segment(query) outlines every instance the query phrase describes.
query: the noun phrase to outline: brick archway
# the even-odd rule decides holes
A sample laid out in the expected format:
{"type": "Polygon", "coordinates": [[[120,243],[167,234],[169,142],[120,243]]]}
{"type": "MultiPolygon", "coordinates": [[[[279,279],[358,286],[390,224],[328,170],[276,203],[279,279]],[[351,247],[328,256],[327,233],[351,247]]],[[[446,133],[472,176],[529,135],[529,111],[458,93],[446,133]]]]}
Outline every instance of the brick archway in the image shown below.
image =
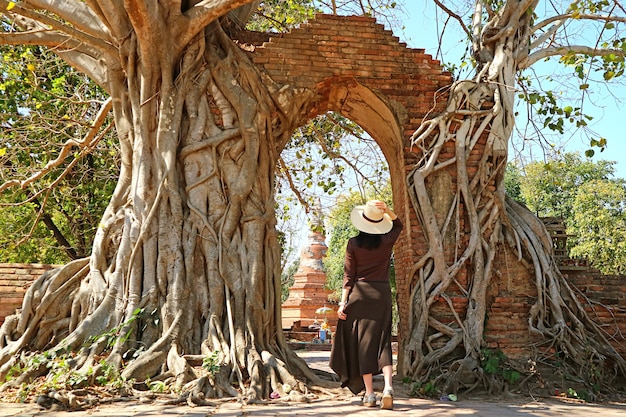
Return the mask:
{"type": "MultiPolygon", "coordinates": [[[[420,251],[425,245],[413,230],[420,227],[410,205],[406,184],[406,172],[415,165],[416,157],[409,148],[410,137],[424,119],[443,110],[446,103],[445,93],[452,82],[450,74],[443,70],[439,62],[419,49],[411,49],[372,18],[349,16],[317,15],[315,19],[288,33],[274,37],[255,49],[250,55],[255,64],[279,84],[313,91],[315,98],[307,110],[309,119],[332,110],[360,125],[379,145],[389,165],[395,209],[406,225],[395,251],[399,307],[401,316],[407,316],[410,285],[406,278],[420,251]]],[[[401,322],[400,336],[408,323],[401,322]]]]}
{"type": "MultiPolygon", "coordinates": [[[[256,65],[280,85],[287,85],[312,91],[316,97],[308,111],[308,118],[330,111],[338,112],[363,127],[379,145],[389,164],[395,209],[406,225],[395,250],[398,303],[401,318],[399,337],[408,336],[411,317],[410,295],[412,284],[409,279],[412,267],[428,247],[422,236],[421,227],[409,200],[406,184],[406,175],[416,164],[420,155],[411,151],[409,140],[422,121],[445,110],[447,88],[452,82],[451,76],[434,60],[421,49],[411,49],[372,18],[348,16],[317,15],[314,20],[287,34],[277,35],[250,54],[256,65]]],[[[509,357],[524,358],[529,356],[532,341],[527,322],[530,307],[537,296],[532,268],[518,259],[506,245],[501,244],[494,260],[494,271],[497,276],[489,290],[490,308],[485,331],[486,343],[491,347],[501,348],[509,357]]],[[[455,189],[456,173],[453,166],[442,170],[426,184],[438,216],[443,222],[455,189]]],[[[607,317],[594,312],[596,318],[603,322],[616,340],[617,350],[624,352],[622,344],[624,323],[618,324],[612,317],[624,317],[620,302],[609,302],[607,317]]],[[[586,284],[600,281],[597,271],[574,272],[561,269],[570,279],[586,284]]],[[[464,315],[468,298],[451,288],[447,294],[457,313],[464,315]]],[[[432,309],[439,320],[449,322],[456,320],[443,300],[432,309]]],[[[473,151],[476,156],[468,163],[468,170],[477,170],[470,165],[480,163],[484,145],[479,142],[473,151]]],[[[456,238],[450,232],[446,238],[448,255],[454,256],[456,238]]],[[[467,285],[466,270],[458,273],[459,285],[467,285]]],[[[442,157],[454,156],[454,148],[442,149],[442,157]]],[[[589,299],[581,299],[582,304],[589,305],[589,299]]],[[[616,278],[608,277],[601,282],[616,278]]]]}

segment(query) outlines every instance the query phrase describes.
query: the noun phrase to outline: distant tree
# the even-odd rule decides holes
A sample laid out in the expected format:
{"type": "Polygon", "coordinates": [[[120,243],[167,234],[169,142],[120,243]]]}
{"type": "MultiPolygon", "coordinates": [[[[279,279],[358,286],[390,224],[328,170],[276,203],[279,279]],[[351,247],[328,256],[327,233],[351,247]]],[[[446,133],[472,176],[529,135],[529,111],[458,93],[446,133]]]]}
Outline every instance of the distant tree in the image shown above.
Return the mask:
{"type": "Polygon", "coordinates": [[[509,196],[515,200],[520,203],[525,204],[524,196],[523,198],[521,188],[521,182],[522,174],[520,168],[512,162],[508,162],[506,168],[504,181],[505,185],[506,192],[509,196]]]}
{"type": "Polygon", "coordinates": [[[350,218],[350,214],[353,207],[360,204],[364,204],[363,197],[358,193],[354,193],[347,195],[343,195],[338,198],[335,207],[328,213],[326,222],[328,231],[328,236],[329,240],[327,253],[323,261],[327,278],[327,287],[333,291],[332,298],[337,299],[340,295],[344,272],[343,266],[344,266],[345,251],[348,240],[357,234],[357,231],[351,223],[350,218]]]}
{"type": "Polygon", "coordinates": [[[557,217],[562,219],[566,227],[566,232],[571,236],[568,240],[568,251],[571,257],[585,258],[595,267],[604,273],[618,273],[625,270],[626,258],[623,253],[624,231],[624,180],[613,178],[615,162],[603,160],[595,162],[577,153],[566,153],[555,157],[545,162],[532,162],[521,168],[511,164],[507,168],[507,192],[512,196],[517,192],[516,200],[525,204],[540,217],[557,217]]]}
{"type": "Polygon", "coordinates": [[[571,221],[567,232],[574,235],[574,243],[570,253],[572,257],[582,257],[588,259],[592,265],[606,274],[626,274],[626,183],[622,180],[591,180],[579,186],[573,200],[571,221]]]}
{"type": "Polygon", "coordinates": [[[615,173],[615,162],[602,160],[594,162],[589,158],[583,157],[578,153],[570,152],[562,155],[558,155],[545,162],[540,161],[528,163],[523,169],[523,174],[520,178],[520,185],[521,197],[531,211],[542,217],[554,216],[563,218],[568,226],[571,221],[573,202],[579,188],[584,184],[593,180],[609,180],[615,173]]]}
{"type": "Polygon", "coordinates": [[[281,277],[281,281],[282,295],[281,301],[284,302],[289,296],[289,290],[293,285],[295,281],[294,276],[298,269],[300,264],[299,260],[296,260],[288,265],[285,269],[284,267],[281,277]]]}

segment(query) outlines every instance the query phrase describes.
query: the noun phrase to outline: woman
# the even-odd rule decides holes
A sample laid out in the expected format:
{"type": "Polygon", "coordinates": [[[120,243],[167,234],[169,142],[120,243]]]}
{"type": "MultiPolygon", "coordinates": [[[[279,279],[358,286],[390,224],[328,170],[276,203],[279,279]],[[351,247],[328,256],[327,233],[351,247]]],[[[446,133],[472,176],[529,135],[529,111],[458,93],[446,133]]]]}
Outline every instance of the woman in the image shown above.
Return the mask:
{"type": "Polygon", "coordinates": [[[330,365],[340,378],[343,387],[347,387],[356,395],[364,389],[363,405],[375,408],[377,399],[373,387],[373,375],[383,373],[385,384],[381,401],[381,409],[393,409],[393,397],[392,376],[393,370],[391,344],[392,302],[389,275],[392,250],[403,226],[395,213],[382,201],[373,200],[354,208],[351,214],[352,224],[359,230],[359,234],[348,241],[344,266],[344,277],[341,300],[337,314],[339,319],[330,359],[330,365]]]}

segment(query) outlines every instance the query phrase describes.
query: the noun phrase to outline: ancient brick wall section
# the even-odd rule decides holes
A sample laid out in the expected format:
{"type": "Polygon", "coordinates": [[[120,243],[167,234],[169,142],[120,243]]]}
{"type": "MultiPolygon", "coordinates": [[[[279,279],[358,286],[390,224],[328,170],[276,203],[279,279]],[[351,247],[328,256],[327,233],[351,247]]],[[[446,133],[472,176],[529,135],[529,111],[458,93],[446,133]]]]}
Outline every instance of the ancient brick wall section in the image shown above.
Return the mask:
{"type": "Polygon", "coordinates": [[[591,318],[601,324],[607,338],[613,344],[623,357],[626,357],[626,278],[622,275],[602,275],[598,270],[581,268],[582,269],[561,270],[566,279],[577,288],[580,302],[584,305],[591,318]]]}
{"type": "Polygon", "coordinates": [[[46,271],[56,268],[56,265],[33,264],[5,263],[7,264],[0,264],[0,326],[4,321],[5,317],[15,313],[16,309],[21,307],[24,295],[29,286],[40,276],[46,271]]]}

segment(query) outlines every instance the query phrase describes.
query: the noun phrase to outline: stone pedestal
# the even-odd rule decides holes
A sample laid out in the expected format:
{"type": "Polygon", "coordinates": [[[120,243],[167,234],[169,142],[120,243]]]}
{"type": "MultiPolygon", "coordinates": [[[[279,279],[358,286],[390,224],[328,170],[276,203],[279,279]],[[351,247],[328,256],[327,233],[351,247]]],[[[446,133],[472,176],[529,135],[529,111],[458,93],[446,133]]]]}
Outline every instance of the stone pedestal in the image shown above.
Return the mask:
{"type": "Polygon", "coordinates": [[[328,302],[328,297],[331,291],[325,288],[326,276],[323,267],[322,260],[326,253],[327,248],[323,234],[311,231],[308,237],[308,242],[301,253],[300,265],[294,276],[294,283],[290,290],[288,299],[282,304],[282,327],[287,330],[292,328],[299,321],[299,327],[304,330],[314,323],[316,319],[320,325],[326,318],[334,330],[337,320],[336,307],[328,302]],[[323,314],[316,314],[316,310],[325,306],[331,307],[333,311],[323,314]]]}

